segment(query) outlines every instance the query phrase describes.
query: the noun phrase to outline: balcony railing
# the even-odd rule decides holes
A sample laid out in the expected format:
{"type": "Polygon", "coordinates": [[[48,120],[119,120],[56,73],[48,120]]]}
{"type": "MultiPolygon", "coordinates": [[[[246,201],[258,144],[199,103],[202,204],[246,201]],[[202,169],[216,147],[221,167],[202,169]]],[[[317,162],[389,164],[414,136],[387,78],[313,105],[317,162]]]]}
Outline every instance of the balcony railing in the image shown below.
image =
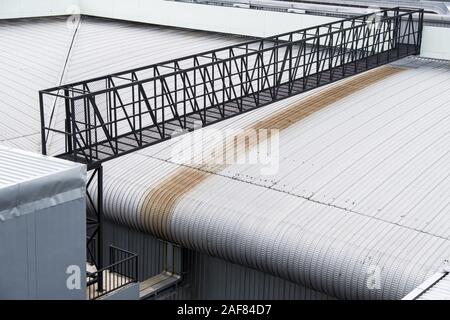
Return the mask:
{"type": "Polygon", "coordinates": [[[126,250],[118,248],[110,245],[109,250],[110,264],[107,266],[93,272],[88,272],[87,277],[87,296],[89,300],[97,299],[113,292],[131,283],[134,283],[138,281],[138,256],[135,254],[126,250]]]}

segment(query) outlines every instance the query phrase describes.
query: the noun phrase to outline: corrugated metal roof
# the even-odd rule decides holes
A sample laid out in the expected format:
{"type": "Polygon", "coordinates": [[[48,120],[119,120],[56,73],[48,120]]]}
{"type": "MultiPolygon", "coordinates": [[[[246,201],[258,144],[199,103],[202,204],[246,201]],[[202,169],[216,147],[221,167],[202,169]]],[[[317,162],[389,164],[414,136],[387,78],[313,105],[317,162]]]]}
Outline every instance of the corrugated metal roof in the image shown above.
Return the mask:
{"type": "Polygon", "coordinates": [[[416,288],[401,300],[450,300],[450,276],[447,268],[446,272],[444,267],[444,270],[436,273],[422,283],[416,288]]]}
{"type": "Polygon", "coordinates": [[[152,64],[160,61],[164,61],[214,48],[233,44],[246,38],[236,36],[183,29],[170,28],[159,26],[89,17],[83,17],[75,39],[73,51],[70,57],[69,65],[63,82],[69,83],[111,73],[152,64]]]}
{"type": "MultiPolygon", "coordinates": [[[[241,37],[221,34],[177,29],[90,17],[82,17],[78,30],[74,24],[67,23],[65,17],[50,17],[0,21],[0,36],[2,43],[0,50],[0,106],[3,112],[0,121],[0,144],[31,151],[40,152],[40,125],[38,95],[39,90],[65,83],[120,71],[129,68],[137,67],[242,41],[241,37]]],[[[58,150],[62,141],[50,141],[50,151],[58,150]]],[[[57,108],[54,123],[62,116],[60,112],[63,108],[57,108]]],[[[46,110],[47,117],[53,110],[46,110]]]]}
{"type": "Polygon", "coordinates": [[[43,177],[66,170],[82,167],[82,165],[75,163],[55,158],[15,149],[7,148],[9,147],[0,146],[0,189],[4,187],[43,177]]]}
{"type": "MultiPolygon", "coordinates": [[[[280,135],[280,156],[279,171],[271,176],[260,175],[261,165],[233,165],[221,167],[217,173],[214,167],[205,166],[192,170],[200,173],[177,174],[180,167],[171,155],[179,138],[106,163],[105,194],[107,215],[122,223],[156,233],[166,230],[162,235],[185,246],[241,264],[269,272],[340,298],[400,298],[438,269],[448,257],[450,250],[450,221],[446,213],[450,206],[450,187],[449,136],[450,63],[409,58],[395,65],[407,68],[327,105],[284,129],[280,135]],[[370,265],[381,269],[381,290],[370,290],[367,285],[370,265]],[[179,196],[180,185],[187,185],[188,191],[179,196]],[[169,216],[164,215],[168,203],[171,207],[169,216]],[[156,188],[163,189],[150,199],[156,188]]],[[[336,84],[279,102],[214,126],[219,129],[244,128],[276,115],[293,106],[308,108],[301,101],[329,96],[333,88],[346,85],[336,84]]]]}
{"type": "Polygon", "coordinates": [[[421,295],[419,296],[417,300],[450,300],[450,278],[449,273],[445,273],[443,277],[429,288],[421,295]]]}
{"type": "Polygon", "coordinates": [[[7,20],[0,21],[0,106],[2,113],[0,120],[0,144],[7,145],[25,150],[40,152],[40,124],[38,100],[38,90],[51,86],[58,85],[62,72],[67,53],[72,39],[73,30],[66,27],[65,18],[37,18],[33,19],[7,20]]]}
{"type": "MultiPolygon", "coordinates": [[[[242,37],[205,32],[179,29],[98,18],[88,17],[83,17],[75,37],[65,74],[63,83],[69,83],[94,77],[152,64],[158,62],[236,43],[242,41],[242,37]]],[[[56,135],[49,140],[48,147],[50,153],[59,153],[63,148],[64,143],[62,135],[56,135]]],[[[64,101],[58,98],[54,124],[64,126],[64,101]]],[[[94,84],[90,84],[90,91],[98,90],[94,84]]]]}

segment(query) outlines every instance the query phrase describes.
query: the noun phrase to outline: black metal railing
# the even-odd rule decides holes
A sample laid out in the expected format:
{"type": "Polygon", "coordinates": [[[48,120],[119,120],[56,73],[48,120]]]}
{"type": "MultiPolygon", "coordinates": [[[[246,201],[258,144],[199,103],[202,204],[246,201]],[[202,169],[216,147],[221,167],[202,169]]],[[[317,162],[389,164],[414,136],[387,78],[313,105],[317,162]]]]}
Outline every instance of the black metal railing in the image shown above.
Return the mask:
{"type": "Polygon", "coordinates": [[[395,8],[244,43],[106,76],[40,91],[43,154],[49,152],[71,160],[86,163],[93,166],[113,158],[168,139],[180,133],[192,130],[197,126],[205,126],[273,102],[365,71],[370,69],[420,52],[423,10],[410,10],[395,8]],[[46,109],[52,116],[47,119],[45,115],[46,109]],[[54,119],[65,119],[61,123],[54,119]]]}
{"type": "Polygon", "coordinates": [[[121,288],[127,285],[138,281],[138,256],[135,254],[126,250],[118,248],[114,246],[109,246],[109,252],[110,264],[106,267],[104,267],[92,273],[88,272],[87,277],[87,296],[89,300],[96,299],[121,288]]]}

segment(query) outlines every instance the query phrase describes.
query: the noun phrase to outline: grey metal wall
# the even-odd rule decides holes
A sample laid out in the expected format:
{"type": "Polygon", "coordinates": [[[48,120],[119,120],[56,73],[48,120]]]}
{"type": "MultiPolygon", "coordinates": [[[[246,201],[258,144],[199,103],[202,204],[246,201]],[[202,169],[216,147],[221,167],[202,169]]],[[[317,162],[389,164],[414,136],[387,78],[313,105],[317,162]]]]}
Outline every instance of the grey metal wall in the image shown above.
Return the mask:
{"type": "Polygon", "coordinates": [[[29,214],[19,216],[0,222],[0,299],[86,299],[85,285],[86,281],[85,276],[86,271],[85,258],[85,197],[42,209],[29,214]],[[73,265],[80,266],[80,289],[68,289],[66,283],[68,278],[67,267],[73,265]]]}
{"type": "Polygon", "coordinates": [[[139,299],[139,283],[131,283],[121,288],[99,298],[99,300],[135,300],[139,299]]]}
{"type": "Polygon", "coordinates": [[[184,270],[187,272],[185,276],[185,285],[180,290],[183,292],[178,292],[176,297],[182,298],[199,299],[296,299],[300,300],[323,299],[329,299],[329,297],[319,292],[274,276],[259,271],[235,264],[197,252],[186,249],[183,257],[184,263],[184,270]]]}
{"type": "MultiPolygon", "coordinates": [[[[160,296],[159,299],[280,299],[297,299],[301,300],[320,299],[331,299],[333,298],[319,292],[269,274],[228,262],[224,260],[188,249],[183,249],[183,282],[178,288],[160,296]]],[[[158,274],[163,270],[163,242],[148,234],[107,221],[104,226],[104,239],[105,247],[112,244],[139,254],[139,280],[141,281],[158,274]]]]}
{"type": "Polygon", "coordinates": [[[163,270],[163,243],[157,239],[149,235],[127,227],[122,225],[119,225],[109,221],[105,221],[103,232],[104,239],[103,243],[104,245],[105,261],[109,261],[108,250],[109,245],[114,245],[138,254],[138,279],[141,281],[158,274],[163,270]]]}

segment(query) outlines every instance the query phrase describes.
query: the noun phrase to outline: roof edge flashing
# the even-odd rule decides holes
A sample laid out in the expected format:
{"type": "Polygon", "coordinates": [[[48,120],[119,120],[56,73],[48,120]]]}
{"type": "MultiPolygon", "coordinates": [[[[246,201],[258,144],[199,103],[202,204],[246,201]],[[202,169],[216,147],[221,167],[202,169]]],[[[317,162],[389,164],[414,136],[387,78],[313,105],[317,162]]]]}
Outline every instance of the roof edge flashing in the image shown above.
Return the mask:
{"type": "Polygon", "coordinates": [[[33,153],[4,147],[0,145],[0,176],[3,178],[0,181],[0,222],[19,216],[31,213],[42,208],[51,207],[66,202],[85,197],[86,174],[86,166],[81,164],[41,155],[33,153]]]}

